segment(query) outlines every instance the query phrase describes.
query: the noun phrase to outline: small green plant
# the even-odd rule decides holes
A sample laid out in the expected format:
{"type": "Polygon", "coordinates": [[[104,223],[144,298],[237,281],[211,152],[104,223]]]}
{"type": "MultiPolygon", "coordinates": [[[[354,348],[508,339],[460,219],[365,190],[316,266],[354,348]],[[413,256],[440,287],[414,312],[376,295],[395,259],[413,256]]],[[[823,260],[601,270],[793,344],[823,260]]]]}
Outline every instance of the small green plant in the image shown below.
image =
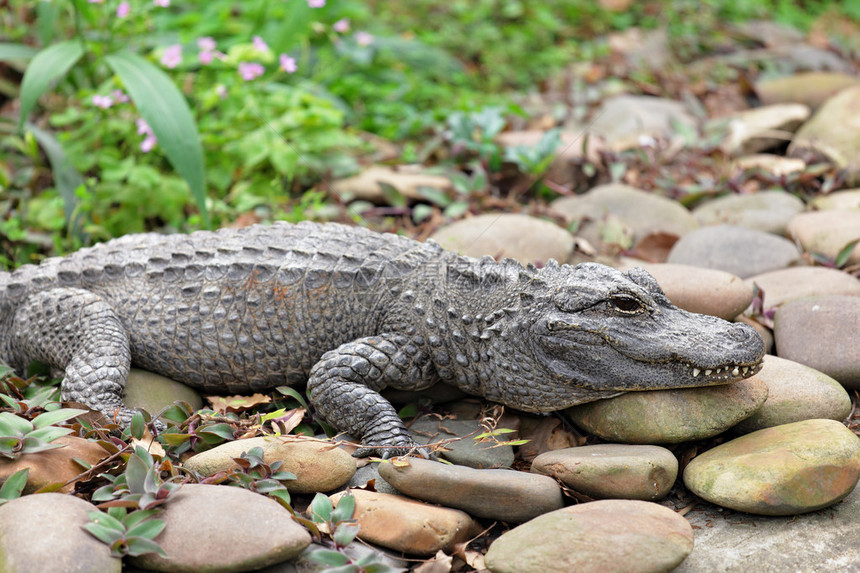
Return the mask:
{"type": "Polygon", "coordinates": [[[107,512],[95,511],[87,512],[91,522],[81,526],[89,533],[104,543],[109,546],[112,556],[120,558],[127,556],[137,556],[149,553],[155,553],[163,557],[167,556],[163,549],[154,540],[162,531],[166,525],[165,521],[155,518],[161,510],[141,510],[129,512],[123,507],[111,507],[107,512]]]}
{"type": "Polygon", "coordinates": [[[17,458],[24,454],[33,453],[63,447],[63,445],[49,443],[60,437],[68,435],[74,431],[70,428],[57,427],[52,424],[62,423],[87,412],[79,409],[60,409],[42,413],[30,420],[10,412],[0,412],[0,455],[13,459],[17,458]]]}
{"type": "Polygon", "coordinates": [[[289,506],[290,502],[290,495],[283,482],[297,479],[294,474],[280,469],[282,462],[278,461],[268,464],[264,461],[262,448],[254,447],[247,452],[243,452],[239,458],[233,458],[234,462],[239,466],[239,470],[229,473],[227,477],[228,483],[258,493],[276,498],[282,505],[289,506]]]}
{"type": "Polygon", "coordinates": [[[303,553],[304,557],[323,566],[322,573],[397,573],[405,570],[392,567],[382,562],[382,556],[375,552],[354,560],[345,550],[355,540],[360,528],[353,518],[355,507],[355,498],[348,494],[340,497],[336,508],[325,494],[318,493],[312,501],[308,511],[312,522],[316,527],[309,528],[314,532],[327,531],[330,535],[330,540],[318,539],[326,546],[310,548],[303,553]]]}
{"type": "Polygon", "coordinates": [[[93,502],[103,502],[109,506],[121,506],[146,510],[154,508],[166,501],[169,495],[179,488],[178,476],[174,476],[165,481],[161,477],[162,470],[173,468],[169,462],[157,462],[150,453],[140,446],[136,446],[133,452],[128,456],[126,468],[124,472],[116,476],[106,473],[100,474],[101,478],[106,479],[109,483],[97,489],[92,496],[93,502]]]}

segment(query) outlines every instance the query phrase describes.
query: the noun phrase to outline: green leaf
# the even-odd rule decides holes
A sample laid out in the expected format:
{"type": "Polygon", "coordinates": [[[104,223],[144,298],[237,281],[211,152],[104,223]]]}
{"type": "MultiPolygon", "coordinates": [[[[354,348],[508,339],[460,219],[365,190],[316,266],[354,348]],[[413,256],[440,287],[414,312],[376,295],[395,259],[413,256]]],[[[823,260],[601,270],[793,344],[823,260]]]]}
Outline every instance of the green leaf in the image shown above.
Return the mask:
{"type": "Polygon", "coordinates": [[[348,556],[335,550],[323,549],[319,549],[307,554],[307,558],[313,561],[324,565],[333,566],[341,566],[347,564],[349,560],[348,556]]]}
{"type": "Polygon", "coordinates": [[[31,60],[38,52],[37,50],[29,46],[23,44],[7,43],[0,43],[0,61],[19,60],[31,60]]]}
{"type": "Polygon", "coordinates": [[[282,394],[293,398],[298,401],[301,406],[307,410],[308,406],[305,399],[298,391],[290,387],[282,386],[275,389],[282,394]]]}
{"type": "Polygon", "coordinates": [[[860,240],[860,237],[848,243],[840,250],[834,261],[835,266],[840,268],[846,265],[853,251],[860,240]]]}
{"type": "Polygon", "coordinates": [[[57,439],[57,438],[71,434],[74,431],[70,428],[64,428],[53,426],[50,426],[38,429],[31,432],[24,437],[25,444],[32,439],[43,441],[47,443],[51,442],[57,439]]]}
{"type": "Polygon", "coordinates": [[[30,422],[24,418],[8,412],[0,412],[0,436],[9,436],[24,435],[33,430],[34,428],[30,422]]]}
{"type": "Polygon", "coordinates": [[[135,454],[130,456],[127,465],[125,473],[129,489],[132,493],[145,493],[145,484],[147,473],[149,468],[142,458],[135,454]]]}
{"type": "Polygon", "coordinates": [[[127,555],[132,556],[137,556],[149,553],[155,553],[163,557],[167,557],[165,551],[161,548],[159,544],[152,540],[138,537],[137,537],[127,539],[127,555]]]}
{"type": "Polygon", "coordinates": [[[0,488],[0,498],[7,500],[18,498],[22,492],[27,483],[29,468],[25,468],[16,472],[7,478],[0,488]]]}
{"type": "Polygon", "coordinates": [[[107,513],[98,511],[92,511],[88,512],[91,522],[120,532],[124,532],[125,528],[121,521],[120,521],[113,516],[107,513]]]}
{"type": "Polygon", "coordinates": [[[343,523],[337,527],[332,537],[336,544],[342,547],[350,544],[356,537],[359,532],[360,528],[359,524],[355,523],[343,523]]]}
{"type": "Polygon", "coordinates": [[[153,539],[159,535],[166,526],[166,522],[158,519],[150,519],[128,529],[127,532],[127,537],[137,536],[149,539],[153,539]]]}
{"type": "Polygon", "coordinates": [[[145,520],[160,514],[162,510],[156,509],[150,510],[141,510],[133,511],[126,516],[123,520],[124,525],[129,530],[145,520]]]}
{"type": "Polygon", "coordinates": [[[25,72],[21,85],[20,98],[20,115],[18,128],[20,130],[39,98],[56,82],[65,76],[68,71],[83,55],[83,43],[78,40],[68,40],[50,46],[42,50],[33,57],[25,72]]]}
{"type": "Polygon", "coordinates": [[[202,437],[205,435],[212,435],[229,440],[233,440],[235,431],[231,425],[224,423],[218,423],[199,429],[197,434],[202,437]]]}
{"type": "Polygon", "coordinates": [[[105,57],[107,64],[118,76],[143,117],[151,127],[165,155],[171,164],[187,183],[196,201],[205,226],[210,227],[210,218],[206,207],[205,172],[203,153],[197,128],[187,102],[180,91],[164,72],[145,59],[128,51],[122,51],[105,57]]]}
{"type": "Polygon", "coordinates": [[[38,429],[46,427],[55,424],[65,422],[72,418],[87,413],[87,411],[82,409],[66,408],[62,408],[60,409],[43,413],[35,417],[32,421],[33,426],[38,429]]]}
{"type": "Polygon", "coordinates": [[[123,532],[106,526],[99,523],[87,523],[82,526],[85,530],[105,544],[110,545],[118,540],[123,538],[123,532]]]}
{"type": "Polygon", "coordinates": [[[355,507],[355,500],[354,496],[347,494],[340,498],[336,507],[331,514],[331,521],[337,523],[349,520],[353,518],[355,507]]]}
{"type": "Polygon", "coordinates": [[[310,504],[310,510],[312,519],[317,522],[326,522],[330,520],[332,513],[332,503],[328,497],[318,492],[310,504]]]}

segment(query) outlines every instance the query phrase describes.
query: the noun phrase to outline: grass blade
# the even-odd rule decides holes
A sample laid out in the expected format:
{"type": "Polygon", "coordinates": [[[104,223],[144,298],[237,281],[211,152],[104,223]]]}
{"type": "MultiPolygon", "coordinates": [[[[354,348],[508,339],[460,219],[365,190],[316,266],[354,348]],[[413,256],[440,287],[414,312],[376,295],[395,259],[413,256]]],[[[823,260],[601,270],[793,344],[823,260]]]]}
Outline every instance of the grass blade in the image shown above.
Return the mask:
{"type": "Polygon", "coordinates": [[[118,76],[143,117],[152,129],[167,159],[187,183],[202,215],[205,226],[209,227],[209,218],[206,206],[204,157],[198,133],[190,108],[181,92],[164,72],[145,59],[128,51],[123,51],[106,56],[106,62],[118,76]]]}
{"type": "Polygon", "coordinates": [[[79,40],[69,40],[52,45],[38,52],[32,59],[26,70],[21,84],[19,130],[23,127],[24,122],[35,105],[39,97],[66,75],[68,71],[83,55],[83,47],[79,40]]]}

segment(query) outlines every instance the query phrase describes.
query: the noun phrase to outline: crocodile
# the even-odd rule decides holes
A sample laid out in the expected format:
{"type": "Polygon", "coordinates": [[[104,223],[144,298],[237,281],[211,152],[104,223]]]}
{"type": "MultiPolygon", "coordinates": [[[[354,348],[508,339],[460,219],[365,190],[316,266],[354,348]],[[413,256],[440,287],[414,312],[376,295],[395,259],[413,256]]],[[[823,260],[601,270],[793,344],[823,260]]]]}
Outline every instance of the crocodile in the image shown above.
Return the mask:
{"type": "Polygon", "coordinates": [[[0,358],[21,373],[34,361],[46,364],[62,378],[61,399],[82,403],[127,426],[134,412],[122,403],[124,386],[131,365],[166,376],[209,393],[261,392],[282,385],[306,385],[314,412],[338,429],[362,438],[358,456],[400,454],[416,446],[390,403],[379,394],[385,387],[420,391],[441,380],[474,395],[527,412],[545,413],[627,392],[729,384],[759,371],[765,345],[752,327],[682,310],[671,304],[653,277],[641,268],[623,272],[594,262],[571,266],[550,260],[541,268],[507,259],[471,258],[446,250],[436,244],[339,224],[283,223],[180,234],[133,234],[0,274],[0,358]]]}

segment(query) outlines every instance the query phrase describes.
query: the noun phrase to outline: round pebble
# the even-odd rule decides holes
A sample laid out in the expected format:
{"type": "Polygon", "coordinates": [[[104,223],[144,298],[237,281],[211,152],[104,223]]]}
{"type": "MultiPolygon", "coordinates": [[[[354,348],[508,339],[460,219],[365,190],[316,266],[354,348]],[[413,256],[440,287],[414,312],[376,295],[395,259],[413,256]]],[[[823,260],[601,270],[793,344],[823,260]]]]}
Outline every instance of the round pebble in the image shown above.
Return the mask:
{"type": "Polygon", "coordinates": [[[764,291],[764,308],[770,308],[777,307],[788,301],[805,297],[828,294],[860,296],[860,280],[844,272],[834,269],[822,267],[794,267],[756,275],[746,280],[747,284],[751,286],[756,285],[764,291]]]}
{"type": "Polygon", "coordinates": [[[631,392],[612,398],[576,406],[566,410],[567,415],[579,426],[588,432],[608,441],[635,444],[675,443],[706,438],[719,434],[752,414],[764,403],[767,397],[767,384],[753,377],[745,380],[720,386],[656,391],[631,392]]]}
{"type": "MultiPolygon", "coordinates": [[[[355,511],[354,518],[360,526],[358,537],[365,541],[398,551],[418,555],[434,555],[437,551],[451,552],[455,544],[465,542],[472,536],[480,532],[481,528],[463,511],[424,503],[401,496],[362,490],[349,490],[355,499],[355,511]]],[[[335,507],[346,492],[341,492],[330,496],[335,507]]]]}
{"type": "Polygon", "coordinates": [[[735,225],[783,236],[791,218],[804,210],[805,206],[802,200],[788,192],[775,190],[748,194],[729,194],[698,205],[691,213],[702,226],[722,224],[735,225]]]}
{"type": "Polygon", "coordinates": [[[765,232],[732,225],[716,225],[699,229],[683,237],[672,247],[667,262],[721,270],[744,278],[770,271],[784,268],[800,261],[800,253],[795,245],[787,239],[765,232]]]}
{"type": "MultiPolygon", "coordinates": [[[[499,445],[496,440],[476,441],[474,437],[487,431],[475,420],[454,420],[450,419],[440,420],[434,416],[425,416],[413,422],[409,428],[410,434],[417,444],[425,444],[455,439],[444,446],[448,451],[439,452],[440,457],[455,464],[481,469],[488,468],[511,467],[514,462],[514,453],[512,445],[499,445]]],[[[507,436],[500,436],[498,442],[508,439],[507,436]]]]}
{"type": "Polygon", "coordinates": [[[833,192],[825,195],[820,195],[811,200],[809,205],[811,209],[822,210],[841,210],[860,209],[860,189],[850,189],[833,192]]]}
{"type": "Polygon", "coordinates": [[[754,376],[768,385],[768,397],[762,407],[733,428],[738,431],[747,432],[809,419],[830,419],[841,421],[847,417],[851,410],[851,399],[843,387],[834,379],[814,369],[792,361],[770,355],[765,355],[763,369],[754,376]]]}
{"type": "Polygon", "coordinates": [[[355,459],[343,449],[324,441],[293,437],[272,437],[253,438],[224,443],[212,449],[196,454],[185,461],[184,467],[204,475],[212,475],[221,471],[227,471],[238,467],[233,459],[255,447],[262,447],[264,461],[269,464],[278,461],[282,462],[281,470],[293,473],[297,479],[284,482],[288,490],[293,493],[308,493],[332,491],[346,484],[356,471],[355,459]]]}
{"type": "Polygon", "coordinates": [[[526,215],[501,213],[503,214],[486,214],[460,220],[439,229],[430,237],[445,248],[463,255],[477,257],[488,255],[498,260],[505,257],[513,258],[523,263],[544,263],[551,258],[564,263],[574,248],[574,240],[572,235],[554,223],[526,215]]]}
{"type": "Polygon", "coordinates": [[[603,222],[609,213],[620,219],[622,223],[632,230],[634,244],[647,235],[659,232],[682,236],[697,228],[698,224],[686,208],[673,200],[623,184],[608,184],[595,187],[582,195],[559,198],[550,204],[553,209],[582,222],[576,234],[595,244],[601,242],[603,222]]]}
{"type": "Polygon", "coordinates": [[[729,134],[721,146],[724,151],[731,154],[746,153],[754,153],[775,147],[790,139],[790,134],[809,118],[811,111],[806,105],[795,103],[776,104],[749,109],[737,113],[730,118],[728,126],[729,134]]]}
{"type": "Polygon", "coordinates": [[[16,459],[0,458],[0,484],[20,469],[29,468],[27,484],[24,493],[31,493],[43,487],[55,484],[67,484],[57,491],[70,494],[75,488],[75,482],[71,481],[85,471],[76,460],[81,460],[92,467],[111,454],[97,442],[70,435],[55,439],[50,443],[65,446],[21,456],[16,459]]]}
{"type": "Polygon", "coordinates": [[[586,573],[621,571],[628,573],[653,573],[670,571],[679,565],[693,550],[693,530],[685,519],[670,509],[651,502],[632,500],[602,500],[568,507],[536,518],[505,533],[491,545],[485,557],[486,567],[494,573],[545,573],[550,571],[586,573]]]}
{"type": "Polygon", "coordinates": [[[417,458],[398,458],[389,463],[379,464],[379,474],[399,491],[414,498],[464,510],[473,516],[510,522],[521,522],[559,508],[563,506],[562,493],[556,481],[546,476],[504,469],[475,469],[462,466],[447,465],[439,462],[417,458]]]}
{"type": "Polygon", "coordinates": [[[832,377],[847,388],[860,389],[860,296],[823,295],[790,301],[779,308],[774,319],[774,336],[777,354],[781,357],[806,365],[832,377]]]}
{"type": "MultiPolygon", "coordinates": [[[[787,230],[790,236],[800,243],[803,249],[808,252],[821,254],[834,261],[838,254],[850,243],[860,239],[860,210],[840,211],[828,210],[814,212],[802,213],[795,216],[790,222],[787,230]]],[[[855,265],[860,263],[860,243],[856,243],[846,261],[847,265],[855,265]]]]}
{"type": "Polygon", "coordinates": [[[679,463],[671,451],[658,446],[612,444],[601,444],[550,451],[537,456],[532,463],[531,472],[552,476],[576,491],[598,499],[612,498],[654,501],[666,496],[677,478],[679,463]]]}
{"type": "Polygon", "coordinates": [[[686,467],[683,476],[684,483],[693,493],[715,504],[740,511],[765,515],[793,515],[816,510],[836,503],[851,492],[860,478],[860,439],[837,420],[815,420],[803,421],[759,430],[718,446],[693,459],[686,467]]]}

